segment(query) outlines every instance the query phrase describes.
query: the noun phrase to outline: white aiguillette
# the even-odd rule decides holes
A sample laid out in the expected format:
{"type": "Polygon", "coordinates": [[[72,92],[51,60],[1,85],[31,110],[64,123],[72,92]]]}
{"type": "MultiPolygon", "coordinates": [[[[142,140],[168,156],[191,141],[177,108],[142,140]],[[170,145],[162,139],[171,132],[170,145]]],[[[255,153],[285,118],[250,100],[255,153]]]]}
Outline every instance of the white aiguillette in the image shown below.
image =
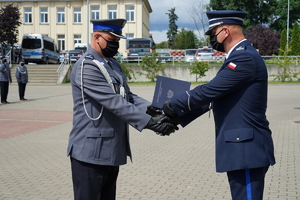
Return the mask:
{"type": "Polygon", "coordinates": [[[152,105],[153,106],[157,108],[162,108],[164,104],[164,102],[170,99],[174,96],[178,94],[180,94],[186,91],[190,90],[191,83],[189,82],[171,78],[162,76],[157,76],[156,86],[155,89],[153,98],[152,105]]]}

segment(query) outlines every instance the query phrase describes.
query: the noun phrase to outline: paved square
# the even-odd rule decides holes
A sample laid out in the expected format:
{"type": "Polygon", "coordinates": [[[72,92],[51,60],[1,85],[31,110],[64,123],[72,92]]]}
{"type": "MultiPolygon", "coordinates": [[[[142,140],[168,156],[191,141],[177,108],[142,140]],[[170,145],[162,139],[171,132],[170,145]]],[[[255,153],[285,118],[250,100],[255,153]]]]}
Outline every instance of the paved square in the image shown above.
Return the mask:
{"type": "MultiPolygon", "coordinates": [[[[0,200],[72,200],[73,196],[69,159],[66,155],[68,136],[72,126],[72,98],[70,85],[46,86],[33,86],[29,84],[25,96],[29,101],[19,101],[17,85],[10,85],[8,99],[11,104],[4,105],[0,103],[0,200]]],[[[117,200],[133,200],[137,199],[148,200],[217,200],[230,199],[230,193],[225,173],[215,173],[214,121],[206,114],[170,136],[162,137],[157,135],[149,130],[145,130],[141,133],[132,128],[130,137],[133,156],[133,164],[129,160],[127,165],[121,166],[118,181],[117,200]]],[[[275,149],[276,165],[270,168],[266,178],[264,199],[273,200],[300,200],[300,123],[296,123],[300,118],[300,85],[282,85],[269,85],[269,98],[267,115],[273,135],[275,149]]],[[[151,101],[155,85],[143,86],[132,85],[131,90],[135,93],[151,101]]]]}

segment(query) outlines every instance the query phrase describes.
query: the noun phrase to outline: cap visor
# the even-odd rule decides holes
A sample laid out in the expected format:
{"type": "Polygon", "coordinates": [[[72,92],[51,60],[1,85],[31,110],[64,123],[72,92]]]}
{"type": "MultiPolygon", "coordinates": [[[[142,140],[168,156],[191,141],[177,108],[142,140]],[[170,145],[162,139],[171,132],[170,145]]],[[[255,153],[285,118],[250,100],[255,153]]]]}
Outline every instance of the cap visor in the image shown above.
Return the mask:
{"type": "Polygon", "coordinates": [[[115,36],[123,39],[127,39],[125,36],[116,34],[117,33],[109,32],[111,34],[115,36]]]}

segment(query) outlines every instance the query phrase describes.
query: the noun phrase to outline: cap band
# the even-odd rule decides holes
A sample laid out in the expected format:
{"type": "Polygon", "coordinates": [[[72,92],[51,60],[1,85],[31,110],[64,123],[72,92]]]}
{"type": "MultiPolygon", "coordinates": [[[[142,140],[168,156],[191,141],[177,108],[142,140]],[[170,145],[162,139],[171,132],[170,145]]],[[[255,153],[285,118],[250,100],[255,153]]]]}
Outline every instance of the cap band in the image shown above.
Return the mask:
{"type": "Polygon", "coordinates": [[[209,20],[209,22],[212,21],[217,20],[230,19],[235,20],[239,20],[243,22],[245,20],[243,18],[235,17],[223,17],[221,18],[214,18],[209,20]]]}
{"type": "Polygon", "coordinates": [[[106,24],[94,24],[93,29],[93,31],[97,31],[106,30],[106,31],[108,30],[117,32],[121,33],[122,32],[122,28],[117,26],[106,24]]]}

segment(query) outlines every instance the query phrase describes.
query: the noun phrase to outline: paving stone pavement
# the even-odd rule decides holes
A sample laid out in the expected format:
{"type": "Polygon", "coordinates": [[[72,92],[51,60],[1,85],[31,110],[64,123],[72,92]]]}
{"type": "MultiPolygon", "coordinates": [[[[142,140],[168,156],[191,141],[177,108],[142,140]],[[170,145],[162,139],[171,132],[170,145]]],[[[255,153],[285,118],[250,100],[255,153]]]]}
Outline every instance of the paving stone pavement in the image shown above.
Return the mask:
{"type": "MultiPolygon", "coordinates": [[[[19,101],[18,97],[17,86],[10,86],[8,100],[11,104],[4,105],[0,103],[0,200],[72,200],[73,196],[69,159],[66,155],[68,137],[72,124],[72,108],[71,85],[43,86],[34,86],[28,85],[26,95],[27,101],[19,101]]],[[[170,136],[162,137],[155,134],[149,130],[145,130],[141,133],[132,128],[130,137],[133,156],[133,164],[129,160],[127,165],[121,166],[117,189],[117,200],[134,200],[138,199],[145,200],[217,200],[230,199],[230,193],[225,173],[215,173],[214,148],[214,121],[206,114],[192,122],[187,128],[182,128],[170,136]]],[[[269,169],[266,178],[264,199],[271,200],[300,200],[300,85],[280,85],[269,85],[269,98],[267,115],[272,129],[277,163],[269,169]]],[[[132,85],[130,90],[151,101],[155,85],[132,85]]]]}

